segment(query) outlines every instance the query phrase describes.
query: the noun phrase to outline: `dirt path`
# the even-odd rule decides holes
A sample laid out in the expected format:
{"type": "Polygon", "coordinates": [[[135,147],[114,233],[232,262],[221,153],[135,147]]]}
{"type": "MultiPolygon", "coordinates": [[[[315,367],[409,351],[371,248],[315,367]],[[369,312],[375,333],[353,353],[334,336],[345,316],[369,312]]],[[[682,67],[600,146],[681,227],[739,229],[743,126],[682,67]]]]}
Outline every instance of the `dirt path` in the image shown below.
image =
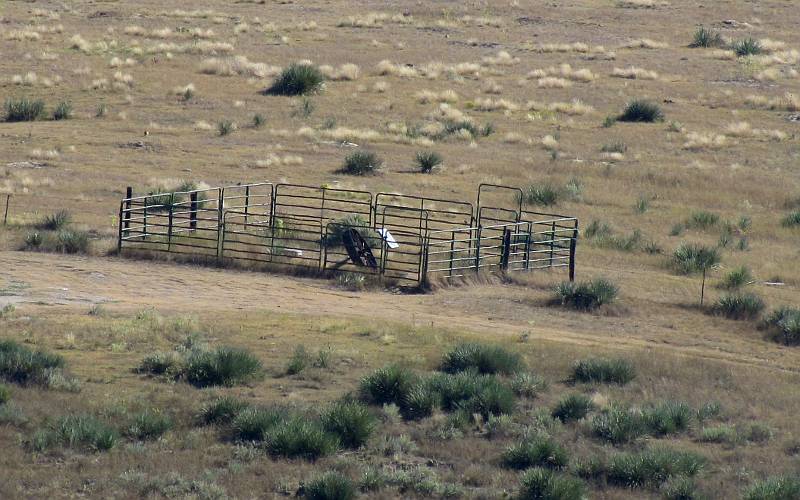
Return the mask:
{"type": "Polygon", "coordinates": [[[502,314],[502,300],[487,293],[487,287],[466,287],[439,291],[428,295],[400,295],[385,293],[354,293],[331,288],[329,283],[316,280],[250,272],[108,258],[98,258],[15,252],[0,252],[0,307],[7,303],[49,305],[55,304],[84,309],[95,303],[113,303],[118,307],[135,309],[153,305],[162,311],[183,312],[198,312],[242,310],[263,310],[319,316],[374,318],[485,333],[519,336],[524,332],[531,338],[578,345],[641,351],[667,351],[680,355],[723,360],[741,365],[800,372],[800,353],[758,340],[726,339],[722,350],[718,338],[706,340],[701,336],[677,334],[673,336],[649,337],[641,333],[645,328],[608,332],[592,328],[592,318],[568,321],[555,328],[538,326],[527,318],[537,316],[534,309],[525,317],[502,314]]]}

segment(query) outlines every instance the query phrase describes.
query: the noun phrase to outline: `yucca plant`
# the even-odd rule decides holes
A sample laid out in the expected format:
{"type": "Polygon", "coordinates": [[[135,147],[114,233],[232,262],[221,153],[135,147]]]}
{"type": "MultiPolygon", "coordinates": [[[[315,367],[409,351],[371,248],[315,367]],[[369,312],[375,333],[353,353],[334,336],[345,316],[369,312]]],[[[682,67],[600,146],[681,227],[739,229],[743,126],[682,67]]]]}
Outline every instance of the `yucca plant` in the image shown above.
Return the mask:
{"type": "Polygon", "coordinates": [[[71,214],[66,210],[62,209],[52,214],[45,215],[42,219],[36,226],[38,229],[54,231],[61,229],[68,225],[71,221],[71,214]]]}
{"type": "Polygon", "coordinates": [[[416,153],[415,160],[415,164],[419,171],[423,173],[431,173],[436,168],[440,166],[443,162],[442,156],[435,152],[429,151],[420,151],[416,153]]]}
{"type": "Polygon", "coordinates": [[[525,364],[519,353],[513,352],[497,345],[474,343],[464,343],[458,345],[444,355],[440,367],[442,371],[453,373],[470,370],[474,370],[483,374],[512,374],[525,368],[525,364]]]}
{"type": "Polygon", "coordinates": [[[501,458],[502,463],[505,467],[513,469],[522,470],[533,467],[562,468],[567,466],[569,458],[566,450],[550,438],[543,436],[537,436],[527,439],[506,449],[501,458]]]}
{"type": "Polygon", "coordinates": [[[69,415],[58,419],[51,425],[34,433],[30,443],[32,448],[38,451],[45,451],[50,448],[60,446],[88,449],[92,451],[105,451],[113,448],[118,440],[118,434],[111,426],[91,415],[69,415]]]}
{"type": "Polygon", "coordinates": [[[716,248],[708,247],[698,244],[684,243],[677,248],[673,254],[672,263],[674,269],[681,274],[694,274],[698,272],[702,272],[702,279],[700,305],[702,306],[704,302],[704,291],[707,272],[721,261],[721,256],[719,252],[716,248]]]}
{"type": "Polygon", "coordinates": [[[66,101],[61,101],[56,107],[53,112],[53,119],[57,121],[60,120],[66,120],[72,118],[73,113],[73,109],[72,104],[66,101]]]}
{"type": "Polygon", "coordinates": [[[585,383],[613,383],[623,385],[631,381],[635,376],[635,370],[630,361],[624,359],[588,358],[589,359],[580,360],[573,364],[572,369],[572,380],[585,383]]]}
{"type": "Polygon", "coordinates": [[[532,468],[527,471],[521,476],[520,483],[520,489],[518,495],[519,500],[582,500],[586,499],[585,486],[581,480],[562,473],[558,473],[548,469],[538,468],[532,468]]]}
{"type": "Polygon", "coordinates": [[[725,45],[725,42],[723,38],[717,31],[700,26],[695,32],[692,43],[688,46],[694,48],[704,48],[721,47],[725,45]]]}
{"type": "Polygon", "coordinates": [[[773,339],[781,343],[788,345],[800,345],[800,309],[785,307],[781,307],[770,314],[765,320],[765,324],[773,339]]]}
{"type": "Polygon", "coordinates": [[[781,224],[785,227],[800,227],[800,210],[797,210],[790,213],[782,219],[781,224]]]}
{"type": "Polygon", "coordinates": [[[725,276],[719,285],[720,288],[731,290],[737,290],[752,282],[753,277],[749,269],[745,266],[740,266],[729,271],[725,276]]]}
{"type": "Polygon", "coordinates": [[[39,99],[20,98],[16,99],[12,98],[6,100],[4,104],[5,112],[5,121],[10,122],[33,121],[39,118],[44,114],[45,104],[43,100],[39,99]]]}
{"type": "Polygon", "coordinates": [[[231,396],[224,396],[215,400],[203,408],[200,413],[200,420],[205,424],[230,424],[243,410],[250,408],[247,403],[231,396]]]}
{"type": "Polygon", "coordinates": [[[625,407],[618,405],[612,405],[592,418],[590,427],[592,432],[596,437],[614,444],[620,444],[630,442],[638,438],[646,433],[646,429],[642,412],[638,409],[625,407]]]}
{"type": "Polygon", "coordinates": [[[213,351],[195,351],[187,359],[185,371],[186,380],[191,384],[201,387],[220,385],[229,386],[244,384],[260,376],[263,371],[262,362],[249,352],[243,349],[227,347],[221,347],[213,351]]]}
{"type": "Polygon", "coordinates": [[[752,293],[728,293],[719,298],[712,308],[712,313],[724,316],[729,319],[740,320],[752,320],[758,318],[765,308],[765,303],[759,296],[752,293]]]}
{"type": "Polygon", "coordinates": [[[60,230],[56,236],[55,249],[58,252],[70,254],[85,253],[89,250],[89,236],[87,232],[74,230],[60,230]]]}
{"type": "Polygon", "coordinates": [[[695,453],[675,450],[668,448],[650,448],[639,452],[621,453],[611,458],[607,467],[607,475],[609,483],[627,487],[657,487],[673,477],[690,477],[696,475],[705,465],[707,461],[704,457],[695,453]]]}
{"type": "Polygon", "coordinates": [[[796,500],[800,499],[800,477],[792,476],[773,476],[761,481],[757,481],[746,490],[743,497],[744,500],[796,500]]]}
{"type": "Polygon", "coordinates": [[[337,436],[341,445],[346,448],[355,449],[365,445],[376,426],[375,418],[366,406],[357,401],[345,400],[334,403],[324,411],[321,417],[322,424],[325,431],[337,436]]]}
{"type": "Polygon", "coordinates": [[[132,438],[142,440],[158,439],[165,433],[173,428],[174,422],[170,416],[159,411],[150,409],[152,410],[146,410],[134,416],[125,434],[132,438]]]}
{"type": "Polygon", "coordinates": [[[736,41],[731,45],[731,49],[740,57],[752,55],[757,55],[763,53],[763,48],[760,42],[752,37],[749,37],[744,39],[736,41]]]}
{"type": "Polygon", "coordinates": [[[351,500],[357,497],[356,490],[352,481],[347,477],[335,471],[330,471],[311,480],[304,488],[304,497],[310,500],[351,500]]]}
{"type": "Polygon", "coordinates": [[[637,99],[629,102],[621,114],[617,117],[617,121],[628,122],[658,122],[664,120],[664,114],[660,107],[656,104],[645,100],[637,99]]]}
{"type": "Polygon", "coordinates": [[[532,205],[547,206],[551,206],[557,204],[562,193],[560,189],[552,184],[546,183],[548,184],[536,184],[528,186],[524,191],[523,196],[524,203],[532,205]]]}
{"type": "Polygon", "coordinates": [[[562,304],[580,310],[593,310],[605,304],[611,303],[615,300],[619,290],[611,281],[603,278],[599,278],[591,281],[582,282],[578,283],[565,281],[559,284],[555,289],[556,299],[562,304]]]}
{"type": "Polygon", "coordinates": [[[217,127],[218,134],[221,136],[225,136],[231,133],[236,130],[236,126],[234,122],[229,120],[225,120],[218,122],[217,127]]]}
{"type": "Polygon", "coordinates": [[[375,153],[371,151],[359,150],[350,154],[346,157],[342,166],[337,172],[352,175],[369,175],[377,173],[381,168],[383,164],[383,160],[375,153]]]}
{"type": "Polygon", "coordinates": [[[399,406],[406,397],[411,388],[415,386],[418,380],[416,375],[408,369],[397,365],[393,365],[377,370],[371,374],[364,377],[360,383],[360,398],[367,403],[381,405],[393,403],[399,406]]]}
{"type": "Polygon", "coordinates": [[[552,411],[552,416],[560,421],[565,422],[583,419],[595,406],[589,397],[585,395],[577,393],[573,393],[566,396],[558,402],[552,411]]]}
{"type": "Polygon", "coordinates": [[[262,92],[267,95],[277,95],[292,96],[308,94],[319,90],[322,86],[325,78],[321,71],[316,66],[310,65],[293,64],[283,70],[270,87],[262,92]]]}

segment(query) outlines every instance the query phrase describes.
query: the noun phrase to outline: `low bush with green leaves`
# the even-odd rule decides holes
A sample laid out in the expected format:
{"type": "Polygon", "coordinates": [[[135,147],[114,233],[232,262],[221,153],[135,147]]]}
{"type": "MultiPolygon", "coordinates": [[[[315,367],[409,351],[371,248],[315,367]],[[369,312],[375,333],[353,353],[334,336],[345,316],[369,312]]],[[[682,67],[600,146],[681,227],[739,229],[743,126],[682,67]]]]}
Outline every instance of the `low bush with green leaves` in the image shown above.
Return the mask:
{"type": "Polygon", "coordinates": [[[72,104],[66,101],[61,101],[55,108],[53,112],[53,119],[57,121],[71,119],[73,115],[73,109],[72,104]]]}
{"type": "Polygon", "coordinates": [[[185,371],[186,380],[190,383],[199,387],[218,386],[230,386],[244,384],[256,379],[263,374],[263,367],[261,361],[247,350],[229,347],[220,347],[213,351],[194,351],[187,360],[185,371]]]}
{"type": "Polygon", "coordinates": [[[698,210],[691,213],[683,225],[687,228],[705,230],[715,227],[720,223],[720,219],[719,215],[709,211],[703,210],[698,210]]]}
{"type": "Polygon", "coordinates": [[[707,461],[703,456],[692,452],[682,451],[664,447],[648,448],[642,451],[620,453],[612,457],[607,464],[606,475],[609,483],[632,488],[657,488],[667,481],[675,477],[692,477],[702,470],[707,461]]]}
{"type": "Polygon", "coordinates": [[[548,385],[547,381],[542,377],[533,373],[523,372],[516,372],[511,379],[511,388],[517,396],[524,397],[533,398],[547,389],[548,385]]]}
{"type": "Polygon", "coordinates": [[[725,40],[717,31],[701,26],[695,31],[692,42],[688,47],[695,48],[720,48],[725,46],[725,40]]]}
{"type": "Polygon", "coordinates": [[[357,150],[346,156],[343,164],[338,173],[363,176],[364,175],[372,175],[378,173],[382,167],[383,161],[377,154],[371,151],[363,150],[357,150]]]}
{"type": "Polygon", "coordinates": [[[743,497],[744,500],[800,500],[800,476],[795,475],[793,476],[786,475],[784,476],[773,476],[760,481],[757,481],[745,490],[743,497]]]}
{"type": "Polygon", "coordinates": [[[325,431],[337,436],[341,445],[346,448],[356,449],[366,444],[376,427],[376,418],[365,405],[357,401],[344,400],[333,403],[325,410],[321,416],[322,425],[325,431]]]}
{"type": "Polygon", "coordinates": [[[787,345],[800,345],[800,309],[783,306],[777,309],[768,315],[765,321],[765,326],[771,338],[777,342],[787,345]]]}
{"type": "Polygon", "coordinates": [[[520,483],[520,489],[517,497],[521,500],[582,500],[586,498],[586,491],[584,483],[581,480],[562,473],[555,472],[551,470],[542,468],[532,468],[527,471],[521,476],[520,483]]]}
{"type": "Polygon", "coordinates": [[[611,359],[605,358],[588,358],[574,363],[572,367],[572,380],[577,382],[590,383],[612,383],[624,385],[635,378],[635,370],[631,362],[627,360],[618,358],[611,359]]]}
{"type": "Polygon", "coordinates": [[[553,409],[551,413],[553,417],[563,422],[567,422],[571,421],[580,420],[586,417],[589,412],[595,408],[595,405],[589,397],[583,394],[577,393],[573,393],[566,396],[559,401],[553,409]]]}
{"type": "Polygon", "coordinates": [[[303,493],[304,497],[310,500],[351,500],[356,498],[357,494],[355,486],[352,481],[347,477],[338,472],[331,471],[313,479],[303,487],[303,493]]]}
{"type": "Polygon", "coordinates": [[[796,227],[800,227],[800,210],[797,210],[790,213],[783,218],[781,222],[782,226],[789,228],[796,227]]]}
{"type": "Polygon", "coordinates": [[[656,104],[646,100],[637,99],[629,102],[626,106],[623,111],[616,119],[622,122],[659,122],[664,120],[664,114],[660,107],[656,104]]]}
{"type": "Polygon", "coordinates": [[[721,257],[717,248],[715,248],[693,243],[683,243],[674,251],[672,259],[672,266],[679,274],[694,274],[709,269],[720,261],[721,257]]]}
{"type": "Polygon", "coordinates": [[[328,455],[336,451],[339,445],[337,437],[325,431],[320,422],[300,415],[290,415],[289,417],[281,420],[274,426],[266,430],[264,434],[264,446],[271,455],[289,458],[301,458],[312,460],[328,455]]]}
{"type": "Polygon", "coordinates": [[[44,115],[45,105],[44,101],[40,99],[31,99],[24,97],[22,98],[12,98],[5,100],[4,104],[5,112],[5,121],[8,122],[34,121],[44,115]]]}
{"type": "Polygon", "coordinates": [[[436,168],[440,167],[443,163],[443,159],[441,155],[432,151],[418,151],[415,156],[415,165],[420,172],[425,173],[431,173],[436,168]]]}
{"type": "Polygon", "coordinates": [[[418,377],[410,369],[397,365],[391,365],[377,370],[361,379],[360,386],[360,398],[364,401],[370,404],[382,405],[387,404],[396,404],[399,406],[404,400],[409,392],[418,382],[418,377]]]}
{"type": "Polygon", "coordinates": [[[52,214],[45,215],[36,225],[36,228],[41,230],[56,231],[64,228],[69,225],[72,219],[70,212],[62,209],[52,214]]]}
{"type": "Polygon", "coordinates": [[[740,57],[762,54],[763,50],[762,44],[758,40],[750,37],[733,42],[731,45],[731,49],[740,57]]]}
{"type": "Polygon", "coordinates": [[[593,310],[603,305],[610,304],[615,300],[618,293],[618,288],[610,281],[604,278],[598,278],[593,280],[578,283],[565,281],[559,284],[555,289],[556,299],[561,305],[571,307],[578,310],[593,310]]]}
{"type": "Polygon", "coordinates": [[[117,431],[104,422],[91,415],[69,415],[58,419],[49,425],[35,432],[29,443],[34,450],[42,452],[55,447],[65,447],[83,449],[94,451],[105,451],[114,447],[119,439],[117,431]]]}
{"type": "Polygon", "coordinates": [[[764,310],[766,306],[762,298],[753,293],[748,293],[735,292],[733,293],[728,293],[719,298],[712,307],[712,312],[730,319],[737,320],[753,320],[758,318],[764,310]]]}
{"type": "Polygon", "coordinates": [[[133,439],[144,440],[150,440],[159,438],[174,427],[174,421],[171,416],[160,411],[149,409],[134,415],[125,433],[129,437],[133,439]]]}
{"type": "Polygon", "coordinates": [[[200,421],[207,425],[213,424],[224,425],[230,424],[239,414],[250,407],[249,404],[232,396],[224,396],[216,399],[207,405],[203,407],[200,413],[200,421]]]}
{"type": "Polygon", "coordinates": [[[723,278],[719,285],[720,288],[731,290],[737,290],[752,282],[753,281],[753,277],[749,269],[745,266],[740,266],[730,270],[723,278]]]}
{"type": "Polygon", "coordinates": [[[506,449],[501,458],[502,465],[512,469],[523,470],[533,467],[560,468],[564,468],[568,465],[569,457],[566,450],[551,438],[544,436],[535,436],[526,439],[519,443],[513,445],[506,449]]]}
{"type": "Polygon", "coordinates": [[[53,387],[54,378],[63,378],[62,370],[65,365],[64,359],[59,355],[40,350],[33,350],[14,341],[0,341],[0,378],[10,382],[22,385],[36,385],[46,387],[53,387]]]}
{"type": "Polygon", "coordinates": [[[463,371],[474,370],[482,374],[500,374],[509,375],[517,372],[525,368],[525,364],[520,354],[508,350],[498,345],[475,343],[464,343],[456,346],[445,354],[440,365],[440,370],[450,373],[455,373],[463,371]]]}
{"type": "Polygon", "coordinates": [[[274,81],[271,86],[264,90],[263,94],[270,95],[294,96],[310,94],[321,89],[325,79],[324,75],[316,66],[305,64],[292,64],[286,67],[274,81]]]}

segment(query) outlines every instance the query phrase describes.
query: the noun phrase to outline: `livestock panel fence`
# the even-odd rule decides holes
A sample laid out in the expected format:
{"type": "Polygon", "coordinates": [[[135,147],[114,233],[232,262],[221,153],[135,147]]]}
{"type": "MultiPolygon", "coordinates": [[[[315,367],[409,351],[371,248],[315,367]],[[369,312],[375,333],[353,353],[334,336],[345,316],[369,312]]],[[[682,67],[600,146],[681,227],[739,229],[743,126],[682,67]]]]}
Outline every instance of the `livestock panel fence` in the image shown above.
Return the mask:
{"type": "Polygon", "coordinates": [[[525,208],[523,192],[518,188],[489,184],[479,185],[476,203],[416,196],[292,184],[263,182],[195,190],[134,195],[130,186],[119,207],[118,249],[120,253],[153,252],[202,257],[218,261],[305,268],[322,272],[345,271],[371,274],[407,285],[420,285],[430,278],[449,279],[477,272],[515,272],[565,267],[570,280],[574,280],[578,222],[575,217],[530,211],[525,208]]]}

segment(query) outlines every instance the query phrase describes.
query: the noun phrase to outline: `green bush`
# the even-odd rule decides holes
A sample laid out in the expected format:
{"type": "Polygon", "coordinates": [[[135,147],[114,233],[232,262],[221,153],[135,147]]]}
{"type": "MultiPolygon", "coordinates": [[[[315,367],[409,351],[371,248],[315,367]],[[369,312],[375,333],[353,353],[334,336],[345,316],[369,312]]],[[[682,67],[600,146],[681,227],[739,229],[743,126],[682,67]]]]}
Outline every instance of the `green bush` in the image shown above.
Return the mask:
{"type": "Polygon", "coordinates": [[[678,273],[687,275],[697,273],[716,265],[720,260],[720,256],[719,252],[716,248],[690,243],[682,243],[675,251],[673,255],[672,262],[673,267],[678,273]]]}
{"type": "Polygon", "coordinates": [[[584,483],[580,480],[564,474],[559,474],[547,469],[538,468],[534,468],[525,472],[520,479],[520,490],[518,496],[519,500],[582,500],[586,498],[585,487],[584,483]]]}
{"type": "Polygon", "coordinates": [[[737,290],[748,284],[753,280],[753,276],[746,266],[740,266],[729,271],[725,276],[719,285],[720,288],[731,290],[737,290]]]}
{"type": "Polygon", "coordinates": [[[553,409],[551,413],[553,417],[563,422],[583,419],[595,406],[591,399],[585,395],[577,393],[573,393],[568,395],[560,400],[553,409]]]}
{"type": "Polygon", "coordinates": [[[694,453],[675,450],[668,448],[649,448],[640,452],[620,453],[611,458],[607,467],[607,478],[610,483],[631,488],[638,487],[656,488],[668,480],[677,476],[694,476],[705,466],[706,460],[703,456],[694,453]]]}
{"type": "Polygon", "coordinates": [[[605,304],[613,303],[618,293],[618,288],[609,280],[603,278],[599,278],[591,281],[577,283],[573,282],[563,282],[558,285],[555,290],[557,299],[562,305],[571,307],[580,310],[593,310],[605,304]]]}
{"type": "Polygon", "coordinates": [[[290,96],[303,95],[315,92],[321,88],[325,79],[323,74],[316,66],[308,65],[293,64],[283,70],[270,87],[262,92],[267,95],[279,95],[290,96]]]}
{"type": "Polygon", "coordinates": [[[341,401],[333,403],[322,415],[321,419],[324,430],[338,437],[340,444],[346,448],[356,449],[366,444],[370,436],[376,428],[376,420],[367,407],[358,401],[341,401]]]}
{"type": "Polygon", "coordinates": [[[271,455],[292,458],[302,458],[313,460],[334,452],[338,446],[336,437],[326,432],[319,422],[300,416],[293,416],[281,421],[276,425],[265,432],[264,438],[266,449],[271,455]]]}
{"type": "Polygon", "coordinates": [[[416,153],[415,160],[415,164],[419,171],[423,173],[431,173],[436,168],[440,166],[443,162],[442,156],[435,152],[420,151],[416,153]]]}
{"type": "Polygon", "coordinates": [[[569,458],[566,450],[557,443],[548,437],[542,436],[536,436],[525,440],[506,449],[501,458],[501,462],[505,467],[513,469],[522,470],[533,467],[562,468],[568,466],[569,458]]]}
{"type": "Polygon", "coordinates": [[[383,160],[375,153],[371,151],[361,150],[357,150],[346,156],[343,164],[338,173],[353,175],[369,175],[377,173],[381,168],[383,164],[383,160]]]}
{"type": "Polygon", "coordinates": [[[626,384],[635,378],[635,370],[630,361],[623,359],[590,358],[577,361],[572,367],[572,380],[585,383],[614,383],[623,385],[626,384]]]}
{"type": "Polygon", "coordinates": [[[411,388],[406,394],[403,400],[399,405],[401,415],[407,420],[419,420],[431,416],[439,404],[439,395],[431,390],[427,384],[421,383],[411,388]]]}
{"type": "Polygon", "coordinates": [[[7,122],[33,121],[39,118],[44,114],[45,104],[43,100],[39,99],[35,100],[27,98],[12,99],[12,98],[5,101],[4,106],[6,115],[4,120],[7,122]]]}
{"type": "Polygon", "coordinates": [[[37,229],[54,231],[62,229],[71,223],[71,214],[66,210],[62,209],[52,214],[46,215],[36,224],[37,229]]]}
{"type": "Polygon", "coordinates": [[[701,423],[714,418],[718,417],[722,412],[722,408],[721,404],[717,401],[709,401],[705,403],[697,410],[696,415],[697,420],[701,423]]]}
{"type": "Polygon", "coordinates": [[[732,444],[736,443],[738,439],[738,435],[734,427],[727,425],[720,425],[716,426],[703,428],[698,439],[700,442],[713,443],[719,443],[732,444]]]}
{"type": "Polygon", "coordinates": [[[628,122],[659,122],[664,120],[664,115],[661,109],[657,104],[644,100],[637,99],[629,102],[621,114],[617,117],[617,121],[628,122]]]}
{"type": "Polygon", "coordinates": [[[448,411],[465,411],[468,415],[479,414],[486,419],[491,415],[511,414],[515,405],[515,397],[512,390],[493,375],[482,375],[467,371],[455,374],[443,373],[435,374],[426,381],[431,392],[437,394],[443,410],[448,411]]]}
{"type": "Polygon", "coordinates": [[[729,319],[738,320],[752,320],[758,318],[765,308],[765,303],[759,296],[752,293],[740,293],[729,293],[722,296],[718,300],[712,307],[712,313],[723,316],[729,319]]]}
{"type": "Polygon", "coordinates": [[[765,319],[765,324],[772,339],[780,343],[787,345],[800,345],[800,309],[785,307],[781,307],[773,312],[765,319]]]}
{"type": "Polygon", "coordinates": [[[726,44],[723,38],[716,30],[706,28],[701,26],[695,31],[692,43],[688,46],[694,48],[703,48],[722,47],[726,44]]]}
{"type": "Polygon", "coordinates": [[[800,500],[800,476],[773,476],[764,480],[756,482],[744,491],[744,500],[800,500]]]}
{"type": "Polygon", "coordinates": [[[800,210],[798,210],[790,213],[785,217],[782,220],[781,224],[785,227],[796,227],[800,226],[800,210]]]}
{"type": "Polygon", "coordinates": [[[638,438],[646,433],[643,416],[641,411],[616,405],[612,405],[611,407],[596,415],[592,418],[591,425],[591,430],[594,435],[606,441],[616,444],[620,444],[630,442],[638,438]]]}
{"type": "Polygon", "coordinates": [[[514,374],[511,380],[511,388],[517,396],[531,398],[535,397],[541,392],[547,389],[548,384],[546,380],[538,375],[526,372],[519,372],[514,374]]]}
{"type": "Polygon", "coordinates": [[[126,435],[132,438],[140,440],[147,440],[159,438],[174,427],[174,421],[170,416],[155,410],[146,410],[134,416],[131,423],[127,428],[126,435]]]}
{"type": "Polygon", "coordinates": [[[692,478],[678,476],[669,480],[663,484],[661,489],[664,500],[705,500],[706,496],[702,492],[698,491],[696,484],[692,478]]]}
{"type": "Polygon", "coordinates": [[[253,116],[252,123],[253,128],[260,128],[266,123],[266,119],[262,114],[258,113],[257,113],[253,116]]]}
{"type": "Polygon", "coordinates": [[[189,356],[185,371],[186,380],[190,383],[199,387],[203,387],[220,385],[229,386],[244,384],[260,376],[263,370],[261,361],[246,350],[228,347],[221,347],[213,351],[196,351],[189,356]]]}
{"type": "Polygon", "coordinates": [[[42,451],[59,446],[89,449],[95,451],[103,451],[111,449],[116,443],[118,439],[118,434],[114,429],[91,415],[71,415],[60,418],[53,424],[46,428],[38,430],[34,435],[31,441],[32,448],[37,451],[42,451]]]}
{"type": "Polygon", "coordinates": [[[545,206],[551,206],[557,204],[563,192],[557,186],[547,183],[549,184],[533,184],[527,187],[523,193],[523,202],[530,205],[545,206]]]}
{"type": "Polygon", "coordinates": [[[232,418],[232,426],[234,438],[241,441],[264,441],[268,432],[282,422],[286,421],[290,416],[288,411],[284,408],[270,407],[247,407],[239,410],[237,414],[232,418]]]}
{"type": "Polygon", "coordinates": [[[692,420],[693,412],[690,406],[685,403],[668,401],[652,406],[648,407],[643,410],[643,421],[650,434],[656,436],[662,436],[687,430],[692,420]]]}
{"type": "Polygon", "coordinates": [[[231,396],[223,396],[215,400],[203,408],[200,413],[200,419],[205,425],[214,424],[231,424],[239,414],[249,407],[248,403],[231,396]]]}
{"type": "Polygon", "coordinates": [[[43,351],[34,351],[14,341],[0,341],[0,377],[8,381],[22,385],[39,385],[49,387],[51,375],[54,371],[62,369],[65,363],[61,356],[43,351]]]}
{"type": "Polygon", "coordinates": [[[89,248],[89,234],[83,231],[71,230],[61,230],[56,234],[55,251],[62,253],[68,254],[87,253],[89,248]]]}
{"type": "Polygon", "coordinates": [[[228,135],[236,130],[236,126],[234,122],[230,120],[225,120],[218,122],[217,127],[218,134],[221,136],[225,136],[228,135]]]}
{"type": "Polygon", "coordinates": [[[720,218],[718,214],[703,210],[693,211],[685,222],[684,224],[686,228],[705,230],[716,226],[719,224],[720,218]]]}
{"type": "Polygon", "coordinates": [[[330,471],[314,479],[307,484],[304,489],[304,496],[310,500],[353,500],[356,496],[356,490],[352,481],[347,477],[335,471],[330,471]]]}
{"type": "Polygon", "coordinates": [[[163,375],[177,377],[184,371],[184,361],[177,352],[156,352],[145,357],[136,369],[137,372],[153,375],[163,375]]]}
{"type": "Polygon", "coordinates": [[[483,374],[504,374],[509,375],[524,369],[525,365],[520,353],[512,352],[498,345],[471,343],[461,343],[445,354],[440,365],[440,370],[450,373],[473,370],[483,374]]]}
{"type": "Polygon", "coordinates": [[[397,365],[392,365],[387,367],[382,368],[363,378],[360,383],[360,396],[362,400],[370,404],[374,404],[381,405],[393,403],[399,406],[405,399],[409,391],[417,383],[417,376],[408,369],[397,365]]]}
{"type": "Polygon", "coordinates": [[[53,119],[57,121],[60,120],[66,120],[72,118],[73,114],[73,108],[70,102],[65,101],[61,101],[56,107],[53,112],[53,119]]]}
{"type": "Polygon", "coordinates": [[[1,384],[0,385],[0,405],[2,405],[6,403],[10,400],[11,396],[10,388],[5,385],[1,384]]]}
{"type": "Polygon", "coordinates": [[[736,41],[731,45],[731,49],[740,57],[752,55],[757,55],[762,53],[763,49],[762,44],[757,40],[749,37],[744,39],[736,41]]]}
{"type": "Polygon", "coordinates": [[[294,375],[303,371],[311,363],[311,356],[303,345],[297,345],[287,365],[286,372],[289,375],[294,375]]]}

